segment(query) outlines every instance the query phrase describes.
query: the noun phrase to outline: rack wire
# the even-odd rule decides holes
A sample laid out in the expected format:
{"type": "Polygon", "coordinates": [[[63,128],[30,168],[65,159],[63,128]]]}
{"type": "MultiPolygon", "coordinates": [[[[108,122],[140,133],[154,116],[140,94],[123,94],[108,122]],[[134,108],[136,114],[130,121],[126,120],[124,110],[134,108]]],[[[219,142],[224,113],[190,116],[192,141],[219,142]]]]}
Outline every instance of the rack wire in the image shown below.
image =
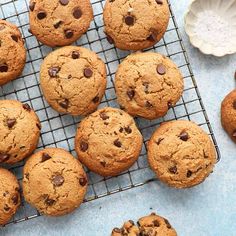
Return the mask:
{"type": "MultiPolygon", "coordinates": [[[[154,130],[155,130],[161,122],[180,119],[191,120],[195,122],[205,130],[211,138],[217,151],[218,161],[220,160],[220,153],[205,109],[185,50],[170,2],[169,5],[171,14],[169,25],[164,37],[161,41],[149,50],[161,53],[172,59],[178,66],[184,77],[185,89],[182,97],[175,107],[171,108],[165,117],[152,121],[151,122],[137,117],[136,122],[144,137],[144,141],[141,154],[137,162],[127,171],[116,177],[103,178],[87,170],[86,169],[89,179],[89,185],[88,192],[84,201],[87,202],[113,194],[143,185],[151,181],[156,181],[154,175],[148,166],[146,155],[147,153],[146,144],[154,130]]],[[[43,96],[39,84],[39,70],[43,59],[52,49],[38,42],[35,37],[29,33],[28,6],[28,0],[1,0],[0,5],[0,18],[11,22],[17,25],[21,31],[27,48],[27,62],[22,76],[15,80],[0,88],[0,99],[16,99],[29,104],[35,110],[39,117],[42,125],[41,136],[38,149],[42,149],[46,147],[60,147],[70,151],[74,156],[74,138],[77,126],[82,117],[72,117],[68,115],[62,115],[57,113],[48,105],[43,96]]],[[[94,12],[94,19],[89,30],[75,45],[86,47],[96,52],[104,61],[107,67],[108,77],[108,84],[105,95],[100,107],[109,106],[118,107],[114,87],[114,76],[118,65],[130,52],[126,51],[122,51],[109,44],[106,39],[102,17],[103,7],[106,0],[91,0],[94,12]]],[[[27,204],[22,198],[22,206],[18,212],[8,224],[17,223],[40,216],[40,213],[27,204]]],[[[17,177],[21,184],[22,179],[22,169],[25,162],[20,162],[13,166],[9,167],[17,177]]]]}

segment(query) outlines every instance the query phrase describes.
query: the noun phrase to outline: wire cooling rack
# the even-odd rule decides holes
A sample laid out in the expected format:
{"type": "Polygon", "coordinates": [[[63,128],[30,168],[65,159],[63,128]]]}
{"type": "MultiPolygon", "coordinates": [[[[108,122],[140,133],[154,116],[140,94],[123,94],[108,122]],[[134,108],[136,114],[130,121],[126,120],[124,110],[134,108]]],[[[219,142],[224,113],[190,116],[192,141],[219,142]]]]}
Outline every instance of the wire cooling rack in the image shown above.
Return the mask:
{"type": "MultiPolygon", "coordinates": [[[[148,166],[146,155],[146,143],[155,129],[161,122],[179,119],[192,120],[201,126],[209,135],[212,139],[216,148],[219,161],[220,157],[219,150],[195,81],[193,74],[178,28],[171,6],[171,4],[169,4],[171,14],[170,21],[167,31],[163,39],[153,47],[147,50],[159,52],[171,58],[178,66],[184,77],[185,87],[183,95],[177,105],[169,111],[165,117],[152,121],[137,118],[136,121],[144,137],[144,141],[142,151],[138,161],[133,165],[131,169],[123,173],[116,177],[103,178],[87,170],[89,181],[89,187],[85,202],[90,201],[119,192],[143,185],[156,179],[148,166]]],[[[39,84],[39,70],[43,59],[52,49],[39,43],[28,31],[29,27],[28,12],[28,0],[0,0],[0,18],[7,20],[17,25],[21,31],[25,40],[27,51],[27,62],[22,76],[15,80],[0,88],[0,99],[16,99],[31,105],[38,115],[42,125],[41,135],[38,150],[49,146],[56,147],[60,147],[68,150],[75,155],[74,146],[74,138],[77,124],[81,121],[81,117],[72,117],[68,115],[60,115],[51,108],[44,99],[39,84]]],[[[115,94],[114,85],[114,76],[118,65],[130,52],[120,50],[109,44],[106,39],[102,17],[103,7],[106,0],[91,0],[94,11],[94,19],[89,30],[76,44],[90,49],[96,52],[106,63],[108,75],[108,84],[105,96],[100,107],[109,106],[118,107],[115,94]]],[[[26,203],[22,197],[22,206],[10,223],[17,223],[40,216],[38,212],[26,203]]],[[[10,168],[16,175],[21,183],[22,179],[22,169],[25,162],[21,162],[10,168]]]]}

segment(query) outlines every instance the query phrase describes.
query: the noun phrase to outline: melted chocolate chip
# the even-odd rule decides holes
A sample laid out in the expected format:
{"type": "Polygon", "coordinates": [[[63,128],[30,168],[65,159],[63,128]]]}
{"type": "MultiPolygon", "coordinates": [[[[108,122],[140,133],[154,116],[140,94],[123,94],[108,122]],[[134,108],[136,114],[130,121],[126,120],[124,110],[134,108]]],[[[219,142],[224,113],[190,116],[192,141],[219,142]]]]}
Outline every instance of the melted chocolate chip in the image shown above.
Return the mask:
{"type": "Polygon", "coordinates": [[[148,101],[146,101],[145,106],[148,108],[150,108],[154,106],[148,101]]]}
{"type": "Polygon", "coordinates": [[[29,7],[30,11],[34,11],[34,10],[36,3],[34,2],[30,2],[29,7]]]}
{"type": "Polygon", "coordinates": [[[14,35],[11,36],[12,40],[15,40],[13,41],[18,42],[18,36],[14,35]]]}
{"type": "Polygon", "coordinates": [[[124,129],[123,128],[122,126],[119,130],[120,133],[122,133],[124,129]]]}
{"type": "Polygon", "coordinates": [[[29,173],[26,173],[25,176],[25,178],[29,180],[29,173]]]}
{"type": "Polygon", "coordinates": [[[120,148],[122,145],[122,143],[118,140],[120,139],[116,139],[113,143],[114,143],[114,145],[120,148]]]}
{"type": "Polygon", "coordinates": [[[117,233],[122,233],[122,230],[118,228],[115,228],[111,231],[117,233]]]}
{"type": "Polygon", "coordinates": [[[82,152],[86,152],[88,149],[88,145],[89,147],[88,143],[82,140],[80,143],[80,149],[82,152]]]}
{"type": "Polygon", "coordinates": [[[57,187],[61,186],[62,184],[63,186],[64,181],[64,177],[61,175],[56,175],[54,176],[53,176],[52,180],[52,184],[57,187]]]}
{"type": "Polygon", "coordinates": [[[106,36],[108,42],[111,44],[114,44],[114,41],[112,37],[107,34],[106,33],[107,38],[106,36]]]}
{"type": "Polygon", "coordinates": [[[233,103],[233,108],[236,109],[236,100],[234,100],[233,103]]]}
{"type": "Polygon", "coordinates": [[[11,208],[7,205],[5,205],[4,208],[5,211],[9,211],[11,208]]]}
{"type": "Polygon", "coordinates": [[[77,19],[81,18],[82,14],[82,12],[79,8],[75,8],[77,9],[74,9],[73,14],[74,18],[77,19]]]}
{"type": "Polygon", "coordinates": [[[232,132],[234,133],[232,135],[235,139],[236,135],[236,130],[232,132]]]}
{"type": "Polygon", "coordinates": [[[0,64],[0,72],[7,72],[8,70],[8,66],[5,62],[4,64],[0,64]]]}
{"type": "Polygon", "coordinates": [[[149,93],[148,89],[149,91],[149,83],[145,82],[143,84],[144,87],[144,91],[147,95],[149,93]]]}
{"type": "Polygon", "coordinates": [[[164,65],[163,64],[159,64],[158,66],[157,64],[157,73],[161,75],[164,75],[166,73],[166,69],[164,65]]]}
{"type": "Polygon", "coordinates": [[[186,177],[187,175],[187,178],[190,178],[192,175],[192,171],[188,170],[187,173],[186,177]]]}
{"type": "Polygon", "coordinates": [[[67,38],[68,39],[72,38],[74,34],[72,30],[68,29],[64,31],[66,39],[67,38]]]}
{"type": "Polygon", "coordinates": [[[44,162],[52,158],[49,154],[45,153],[43,153],[42,156],[41,162],[44,162]]]}
{"type": "Polygon", "coordinates": [[[49,76],[54,78],[57,77],[58,72],[59,74],[60,68],[61,67],[53,67],[49,68],[48,72],[49,76]]]}
{"type": "Polygon", "coordinates": [[[170,101],[167,103],[168,109],[173,108],[173,105],[171,101],[170,101]]]}
{"type": "Polygon", "coordinates": [[[164,219],[165,223],[168,229],[169,228],[170,230],[171,226],[168,220],[166,219],[164,219]]]}
{"type": "Polygon", "coordinates": [[[93,71],[89,68],[85,68],[84,71],[84,75],[87,79],[88,78],[92,77],[93,73],[93,71]]]}
{"type": "Polygon", "coordinates": [[[102,119],[102,120],[106,120],[109,119],[109,116],[105,114],[107,113],[103,112],[99,114],[102,119]]]}
{"type": "Polygon", "coordinates": [[[65,101],[61,101],[58,103],[62,108],[67,109],[69,106],[69,100],[67,99],[63,100],[65,101]]]}
{"type": "Polygon", "coordinates": [[[93,98],[93,100],[91,100],[95,103],[98,103],[99,101],[99,96],[95,96],[97,97],[93,98]]]}
{"type": "Polygon", "coordinates": [[[87,183],[87,179],[84,177],[80,178],[79,177],[79,182],[81,186],[85,186],[87,183]]]}
{"type": "Polygon", "coordinates": [[[156,42],[157,40],[157,33],[153,30],[152,29],[150,34],[147,38],[147,40],[148,40],[152,42],[156,42]]]}
{"type": "Polygon", "coordinates": [[[60,5],[65,5],[63,6],[68,5],[69,1],[70,0],[60,0],[58,1],[62,4],[60,5]]]}
{"type": "Polygon", "coordinates": [[[12,128],[15,124],[16,123],[16,119],[9,119],[8,118],[7,123],[8,128],[12,128]]]}
{"type": "Polygon", "coordinates": [[[63,21],[60,20],[55,23],[53,24],[55,25],[53,25],[55,29],[58,29],[63,22],[63,21]]]}
{"type": "Polygon", "coordinates": [[[10,155],[8,154],[0,153],[0,163],[6,162],[10,157],[10,155]]]}
{"type": "Polygon", "coordinates": [[[157,142],[156,141],[157,145],[161,145],[159,144],[165,139],[163,138],[159,138],[157,142]]]}
{"type": "Polygon", "coordinates": [[[130,90],[129,91],[128,89],[127,94],[131,101],[135,95],[135,91],[132,89],[130,90]]]}
{"type": "Polygon", "coordinates": [[[156,0],[156,3],[159,4],[163,4],[163,1],[161,0],[156,0]]]}
{"type": "Polygon", "coordinates": [[[125,17],[124,20],[126,24],[130,26],[134,25],[135,20],[136,19],[132,16],[129,15],[125,17]]]}
{"type": "Polygon", "coordinates": [[[37,127],[40,131],[41,129],[41,124],[37,123],[36,124],[37,127]]]}
{"type": "Polygon", "coordinates": [[[49,206],[52,206],[56,201],[52,199],[51,200],[48,196],[45,200],[45,204],[49,206]]]}
{"type": "Polygon", "coordinates": [[[135,224],[133,220],[129,220],[129,222],[132,226],[133,225],[135,224]]]}
{"type": "Polygon", "coordinates": [[[154,220],[153,223],[153,224],[155,227],[159,227],[160,225],[159,221],[158,220],[154,220]]]}
{"type": "Polygon", "coordinates": [[[171,167],[170,166],[169,171],[170,173],[175,174],[177,173],[177,167],[175,166],[171,167]]]}
{"type": "Polygon", "coordinates": [[[25,103],[24,105],[23,103],[23,108],[28,111],[31,111],[31,106],[30,108],[29,104],[25,103]]]}
{"type": "Polygon", "coordinates": [[[18,203],[19,198],[18,194],[14,194],[11,199],[14,204],[17,205],[18,203]]]}
{"type": "Polygon", "coordinates": [[[80,53],[77,51],[73,51],[72,53],[72,57],[73,59],[77,59],[80,58],[80,53]]]}
{"type": "Polygon", "coordinates": [[[187,141],[189,137],[187,132],[183,131],[179,136],[179,138],[183,141],[187,141]]]}
{"type": "Polygon", "coordinates": [[[46,18],[47,14],[45,13],[47,12],[41,11],[37,14],[37,18],[40,20],[41,20],[45,18],[46,18]]]}
{"type": "Polygon", "coordinates": [[[126,133],[130,134],[131,132],[132,134],[132,130],[129,126],[124,128],[126,133]]]}
{"type": "Polygon", "coordinates": [[[104,167],[106,167],[106,162],[104,161],[100,161],[100,164],[104,167]]]}

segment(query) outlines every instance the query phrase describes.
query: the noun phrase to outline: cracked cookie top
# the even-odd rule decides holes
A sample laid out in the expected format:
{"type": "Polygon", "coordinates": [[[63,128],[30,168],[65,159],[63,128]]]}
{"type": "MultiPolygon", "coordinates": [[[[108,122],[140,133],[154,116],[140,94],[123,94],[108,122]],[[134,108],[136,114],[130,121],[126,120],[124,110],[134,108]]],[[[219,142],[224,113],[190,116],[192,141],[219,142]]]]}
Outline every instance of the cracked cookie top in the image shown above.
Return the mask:
{"type": "Polygon", "coordinates": [[[157,43],[163,36],[167,28],[170,14],[167,1],[165,0],[107,0],[104,8],[103,19],[104,17],[105,31],[107,38],[108,42],[113,43],[118,48],[126,50],[138,50],[150,47],[157,43]]]}
{"type": "Polygon", "coordinates": [[[211,173],[216,162],[216,154],[214,146],[210,138],[204,130],[194,123],[189,121],[179,120],[164,123],[155,131],[148,144],[148,160],[151,167],[159,179],[170,186],[178,188],[185,188],[194,186],[204,181],[207,176],[211,173]]]}
{"type": "Polygon", "coordinates": [[[25,200],[37,208],[37,210],[43,214],[53,216],[58,216],[68,214],[81,205],[85,196],[87,188],[87,179],[86,174],[78,160],[73,157],[69,152],[59,148],[47,148],[34,154],[29,158],[24,167],[23,190],[25,200]]]}
{"type": "Polygon", "coordinates": [[[22,72],[25,65],[26,57],[26,50],[24,46],[24,41],[20,32],[16,26],[6,21],[0,19],[0,85],[6,84],[8,82],[17,78],[22,72]]]}
{"type": "Polygon", "coordinates": [[[168,58],[160,54],[152,52],[148,52],[144,53],[136,53],[129,55],[119,66],[115,78],[115,85],[118,102],[125,111],[134,116],[139,116],[148,119],[153,119],[161,117],[165,115],[170,107],[174,106],[180,98],[183,92],[184,84],[182,75],[176,65],[168,58]]]}
{"type": "Polygon", "coordinates": [[[41,67],[40,76],[42,91],[48,103],[56,110],[61,113],[67,113],[73,115],[85,115],[95,111],[101,101],[106,89],[106,67],[102,60],[93,52],[85,48],[73,46],[67,46],[50,53],[45,59],[41,67]]]}
{"type": "Polygon", "coordinates": [[[28,104],[23,104],[20,102],[13,100],[1,100],[0,103],[0,157],[0,163],[5,163],[12,164],[18,162],[22,160],[28,156],[36,149],[38,142],[40,134],[41,125],[36,113],[32,110],[28,104]]]}
{"type": "Polygon", "coordinates": [[[171,225],[168,220],[162,217],[155,214],[156,213],[152,213],[148,216],[146,216],[139,219],[137,223],[137,227],[135,224],[132,220],[125,222],[122,228],[114,228],[111,234],[111,236],[177,236],[176,232],[171,225]]]}
{"type": "Polygon", "coordinates": [[[93,12],[91,4],[89,0],[31,0],[29,6],[30,30],[36,37],[42,43],[52,47],[69,45],[81,37],[88,29],[93,18],[93,12]]]}
{"type": "Polygon", "coordinates": [[[12,217],[16,212],[16,211],[20,205],[20,192],[19,194],[20,188],[18,182],[16,178],[10,171],[6,170],[7,169],[0,168],[0,225],[5,225],[12,217]]]}
{"type": "Polygon", "coordinates": [[[103,176],[114,176],[128,169],[138,159],[142,146],[142,136],[137,128],[133,118],[123,111],[115,108],[107,107],[95,112],[86,118],[80,123],[75,140],[75,148],[79,158],[79,160],[91,170],[103,176]]]}

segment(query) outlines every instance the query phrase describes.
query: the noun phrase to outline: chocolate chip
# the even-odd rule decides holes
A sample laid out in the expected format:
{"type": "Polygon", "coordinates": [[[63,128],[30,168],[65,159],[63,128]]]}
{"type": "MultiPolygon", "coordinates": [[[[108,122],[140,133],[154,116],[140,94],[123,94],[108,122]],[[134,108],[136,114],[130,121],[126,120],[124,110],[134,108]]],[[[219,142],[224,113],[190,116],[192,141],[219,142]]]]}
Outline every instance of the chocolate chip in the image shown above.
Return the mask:
{"type": "Polygon", "coordinates": [[[56,201],[52,199],[51,200],[48,196],[45,200],[45,204],[49,206],[52,206],[56,201]]]}
{"type": "Polygon", "coordinates": [[[234,131],[233,132],[232,136],[235,137],[236,137],[236,130],[234,131]]]}
{"type": "Polygon", "coordinates": [[[114,44],[114,41],[112,37],[107,34],[106,33],[107,38],[106,36],[108,42],[111,44],[114,44]]]}
{"type": "Polygon", "coordinates": [[[129,223],[132,225],[134,225],[134,221],[133,220],[129,220],[129,223]]]}
{"type": "Polygon", "coordinates": [[[80,53],[77,51],[73,51],[72,53],[72,57],[73,59],[77,59],[80,58],[80,53]]]}
{"type": "Polygon", "coordinates": [[[82,15],[82,11],[78,8],[74,9],[73,15],[75,19],[79,19],[82,15]]]}
{"type": "Polygon", "coordinates": [[[52,158],[49,154],[45,153],[43,153],[42,156],[41,162],[44,162],[52,158]]]}
{"type": "Polygon", "coordinates": [[[169,168],[169,172],[175,174],[177,173],[177,168],[178,167],[174,166],[169,168]]]}
{"type": "Polygon", "coordinates": [[[132,16],[129,15],[125,17],[124,20],[126,24],[130,26],[134,25],[135,20],[136,19],[132,16]]]}
{"type": "Polygon", "coordinates": [[[161,0],[156,0],[156,3],[159,4],[163,4],[163,1],[161,0]]]}
{"type": "Polygon", "coordinates": [[[92,77],[93,73],[93,71],[89,68],[85,68],[84,71],[84,75],[87,79],[88,78],[92,77]]]}
{"type": "Polygon", "coordinates": [[[68,29],[64,31],[66,39],[67,38],[68,39],[72,38],[74,34],[72,30],[68,29]]]}
{"type": "Polygon", "coordinates": [[[29,173],[26,173],[25,176],[25,178],[29,180],[29,173]]]}
{"type": "Polygon", "coordinates": [[[54,176],[53,176],[52,180],[52,184],[57,187],[58,187],[62,185],[63,185],[64,181],[64,177],[60,175],[56,175],[54,176]]]}
{"type": "Polygon", "coordinates": [[[10,155],[8,154],[0,153],[0,163],[6,162],[10,157],[10,155]]]}
{"type": "Polygon", "coordinates": [[[41,20],[45,18],[46,18],[47,14],[45,13],[47,12],[41,11],[37,14],[37,18],[40,20],[41,20]]]}
{"type": "Polygon", "coordinates": [[[28,31],[31,35],[32,33],[32,31],[29,27],[28,31]]]}
{"type": "Polygon", "coordinates": [[[145,82],[143,83],[144,89],[144,91],[147,95],[149,93],[148,88],[149,90],[149,83],[145,82]]]}
{"type": "Polygon", "coordinates": [[[16,119],[9,119],[8,118],[7,123],[8,128],[12,128],[15,124],[16,123],[16,119]]]}
{"type": "Polygon", "coordinates": [[[173,105],[171,101],[170,101],[167,103],[168,109],[173,108],[173,105]]]}
{"type": "Polygon", "coordinates": [[[8,66],[5,62],[4,64],[0,64],[0,72],[7,72],[8,70],[8,66]]]}
{"type": "Polygon", "coordinates": [[[164,219],[164,221],[168,229],[169,228],[170,230],[171,226],[168,220],[166,219],[164,219]]]}
{"type": "Polygon", "coordinates": [[[158,41],[157,40],[157,33],[155,31],[151,31],[150,35],[147,37],[147,40],[154,42],[158,41]]]}
{"type": "Polygon", "coordinates": [[[30,11],[34,11],[34,10],[36,3],[34,2],[30,2],[29,7],[30,11]]]}
{"type": "Polygon", "coordinates": [[[106,162],[104,161],[100,161],[100,164],[104,167],[106,167],[106,162]]]}
{"type": "Polygon", "coordinates": [[[112,232],[117,233],[122,233],[121,229],[117,228],[114,228],[112,231],[112,232]]]}
{"type": "Polygon", "coordinates": [[[60,5],[64,5],[64,6],[68,4],[69,2],[69,0],[60,0],[58,1],[62,4],[60,5]]]}
{"type": "Polygon", "coordinates": [[[179,138],[183,141],[187,141],[188,139],[189,138],[188,133],[187,134],[184,130],[179,136],[179,138]]]}
{"type": "Polygon", "coordinates": [[[157,145],[161,145],[159,144],[165,139],[163,138],[159,138],[157,142],[156,141],[157,145]]]}
{"type": "Polygon", "coordinates": [[[36,124],[37,127],[40,131],[41,129],[41,124],[37,123],[36,124]]]}
{"type": "Polygon", "coordinates": [[[67,109],[69,106],[69,100],[67,99],[63,100],[65,101],[61,101],[58,103],[62,108],[67,109]]]}
{"type": "Polygon", "coordinates": [[[233,108],[236,109],[236,100],[234,100],[233,103],[233,108]]]}
{"type": "Polygon", "coordinates": [[[4,29],[5,29],[5,25],[0,25],[0,31],[4,29]]]}
{"type": "Polygon", "coordinates": [[[85,186],[87,183],[87,179],[84,177],[80,178],[79,177],[79,182],[81,186],[85,186]]]}
{"type": "Polygon", "coordinates": [[[123,128],[122,126],[119,130],[120,133],[122,133],[124,129],[123,128]]]}
{"type": "Polygon", "coordinates": [[[80,143],[80,149],[82,152],[86,152],[88,149],[88,143],[82,140],[80,143]]]}
{"type": "Polygon", "coordinates": [[[161,75],[164,75],[166,73],[166,69],[164,65],[163,64],[159,64],[158,66],[157,64],[157,73],[161,75]]]}
{"type": "Polygon", "coordinates": [[[63,22],[63,21],[60,20],[55,23],[53,24],[55,25],[53,25],[55,29],[58,29],[63,22]]]}
{"type": "Polygon", "coordinates": [[[100,96],[96,96],[95,99],[94,97],[92,101],[95,103],[98,103],[100,98],[98,97],[100,96]]]}
{"type": "Polygon", "coordinates": [[[129,126],[124,128],[126,133],[130,134],[131,132],[132,134],[132,130],[129,126]]]}
{"type": "Polygon", "coordinates": [[[102,119],[102,120],[106,120],[109,119],[109,116],[105,114],[107,113],[103,112],[99,114],[102,119]]]}
{"type": "Polygon", "coordinates": [[[11,208],[7,205],[5,205],[4,208],[5,211],[9,211],[11,208]]]}
{"type": "Polygon", "coordinates": [[[14,204],[17,205],[19,198],[18,194],[14,194],[11,199],[14,204]]]}
{"type": "Polygon", "coordinates": [[[114,143],[114,145],[120,148],[122,145],[122,143],[118,140],[120,139],[116,139],[113,143],[114,143]]]}
{"type": "Polygon", "coordinates": [[[159,227],[160,225],[159,221],[158,220],[154,220],[153,223],[153,224],[155,227],[159,227]]]}
{"type": "Polygon", "coordinates": [[[61,67],[54,67],[56,66],[49,68],[48,73],[50,77],[57,77],[58,72],[59,74],[60,68],[61,67]]]}
{"type": "Polygon", "coordinates": [[[31,106],[30,108],[29,104],[25,103],[24,105],[23,103],[23,108],[28,111],[31,111],[31,106]]]}
{"type": "Polygon", "coordinates": [[[18,42],[18,36],[14,35],[11,36],[12,40],[15,40],[13,41],[18,42]]]}
{"type": "Polygon", "coordinates": [[[187,173],[187,178],[190,178],[192,175],[192,171],[188,170],[187,173]]]}
{"type": "Polygon", "coordinates": [[[130,90],[129,91],[128,89],[127,94],[131,101],[135,95],[135,91],[132,89],[130,90]]]}
{"type": "Polygon", "coordinates": [[[153,105],[148,101],[147,100],[145,106],[149,108],[153,107],[153,105]]]}
{"type": "Polygon", "coordinates": [[[141,225],[139,221],[137,221],[137,224],[140,228],[141,225]]]}

